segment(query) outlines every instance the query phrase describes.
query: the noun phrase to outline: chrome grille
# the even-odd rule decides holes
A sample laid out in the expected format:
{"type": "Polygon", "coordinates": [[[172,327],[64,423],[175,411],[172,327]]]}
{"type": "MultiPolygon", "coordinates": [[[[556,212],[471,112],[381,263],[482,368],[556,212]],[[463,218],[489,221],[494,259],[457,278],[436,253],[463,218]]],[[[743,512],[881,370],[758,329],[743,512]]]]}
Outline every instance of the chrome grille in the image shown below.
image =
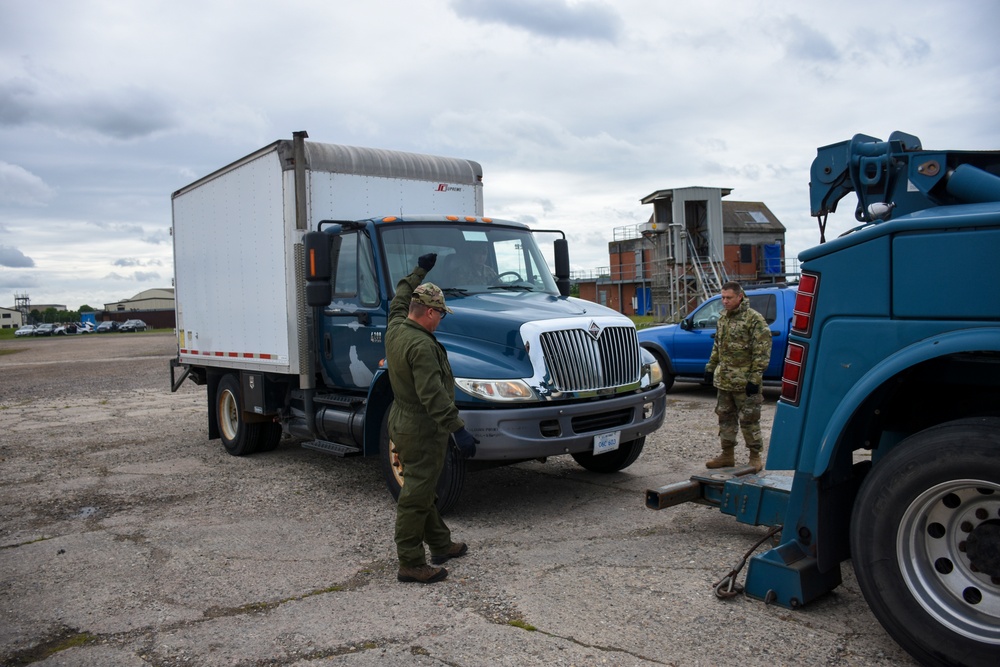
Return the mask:
{"type": "Polygon", "coordinates": [[[596,339],[584,329],[559,330],[541,333],[540,339],[551,382],[556,390],[570,392],[598,390],[638,383],[640,373],[640,359],[638,343],[634,328],[629,327],[607,327],[602,330],[596,339]]]}

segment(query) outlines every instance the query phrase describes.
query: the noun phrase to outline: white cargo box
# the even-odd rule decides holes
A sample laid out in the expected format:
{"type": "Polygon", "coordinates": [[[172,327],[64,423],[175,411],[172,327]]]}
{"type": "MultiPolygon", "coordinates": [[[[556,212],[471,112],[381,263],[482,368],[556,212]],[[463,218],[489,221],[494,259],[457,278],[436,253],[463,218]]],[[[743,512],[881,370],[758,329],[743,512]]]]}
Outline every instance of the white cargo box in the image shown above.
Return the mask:
{"type": "Polygon", "coordinates": [[[301,285],[302,236],[324,219],[353,220],[402,214],[483,215],[481,166],[474,161],[391,151],[306,142],[304,176],[304,221],[297,221],[293,141],[282,140],[268,146],[175,192],[172,197],[176,319],[181,363],[199,366],[213,366],[291,374],[311,371],[307,361],[304,294],[301,285]]]}

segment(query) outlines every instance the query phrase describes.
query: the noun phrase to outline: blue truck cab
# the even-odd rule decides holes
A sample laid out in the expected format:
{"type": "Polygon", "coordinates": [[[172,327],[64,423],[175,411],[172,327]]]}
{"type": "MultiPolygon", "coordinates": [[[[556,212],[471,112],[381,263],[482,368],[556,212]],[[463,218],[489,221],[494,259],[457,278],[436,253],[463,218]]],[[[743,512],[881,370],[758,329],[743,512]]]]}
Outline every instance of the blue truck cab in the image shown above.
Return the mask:
{"type": "MultiPolygon", "coordinates": [[[[649,351],[659,363],[664,379],[664,383],[668,391],[675,381],[702,382],[706,365],[713,347],[718,319],[723,309],[720,295],[716,295],[702,303],[679,323],[655,326],[640,329],[637,334],[641,347],[649,351]]],[[[769,363],[764,373],[764,384],[770,386],[780,386],[782,368],[796,293],[795,286],[776,285],[745,290],[751,307],[764,317],[770,329],[772,337],[772,350],[769,363]]]]}
{"type": "MultiPolygon", "coordinates": [[[[474,460],[465,463],[450,456],[439,492],[452,502],[465,467],[511,463],[568,454],[591,471],[613,472],[631,465],[642,451],[645,436],[663,424],[665,392],[655,360],[639,347],[631,320],[600,305],[562,295],[530,228],[520,223],[470,216],[454,219],[429,214],[331,223],[306,236],[307,250],[330,255],[331,275],[312,276],[311,283],[322,287],[309,304],[320,308],[319,329],[323,385],[364,399],[367,427],[358,444],[365,454],[381,455],[388,488],[397,496],[403,480],[398,458],[385,427],[392,393],[383,361],[388,306],[396,283],[412,271],[419,256],[435,252],[438,261],[425,279],[443,289],[452,312],[440,325],[435,336],[446,347],[456,380],[456,404],[467,427],[480,442],[474,460]]],[[[568,265],[563,239],[557,239],[556,263],[568,265]]],[[[328,436],[332,441],[338,435],[334,426],[328,436]]]]}

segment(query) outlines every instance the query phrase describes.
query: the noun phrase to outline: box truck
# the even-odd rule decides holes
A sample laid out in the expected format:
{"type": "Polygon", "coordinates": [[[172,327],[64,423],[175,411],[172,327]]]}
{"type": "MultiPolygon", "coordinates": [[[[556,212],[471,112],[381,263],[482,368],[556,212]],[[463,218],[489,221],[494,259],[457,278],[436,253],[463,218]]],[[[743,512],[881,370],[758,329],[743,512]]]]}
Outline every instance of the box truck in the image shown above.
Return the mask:
{"type": "Polygon", "coordinates": [[[173,391],[187,379],[207,388],[208,437],[221,439],[228,453],[239,456],[274,449],[285,434],[307,447],[342,456],[380,456],[388,490],[396,497],[406,477],[385,426],[393,394],[385,368],[383,336],[395,284],[412,270],[421,254],[438,253],[437,265],[426,279],[442,287],[453,312],[436,331],[454,369],[456,403],[469,430],[480,440],[475,457],[466,461],[450,452],[438,490],[440,509],[450,508],[461,491],[467,469],[569,455],[589,471],[612,472],[626,468],[641,454],[646,436],[663,424],[666,392],[655,359],[639,346],[631,320],[600,305],[569,297],[569,259],[565,234],[483,216],[482,167],[475,161],[312,142],[303,131],[273,143],[178,190],[171,196],[178,353],[169,366],[173,391]],[[557,275],[550,272],[535,235],[550,234],[557,275]],[[473,277],[462,269],[474,256],[481,264],[473,277]]]}

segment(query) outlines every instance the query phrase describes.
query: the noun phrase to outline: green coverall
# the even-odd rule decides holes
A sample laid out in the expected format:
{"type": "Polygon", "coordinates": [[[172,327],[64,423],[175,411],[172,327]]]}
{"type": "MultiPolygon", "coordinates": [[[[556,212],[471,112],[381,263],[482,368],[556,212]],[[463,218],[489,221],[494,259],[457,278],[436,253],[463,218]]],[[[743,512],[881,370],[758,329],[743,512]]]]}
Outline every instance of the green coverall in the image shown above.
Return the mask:
{"type": "Polygon", "coordinates": [[[433,556],[446,552],[451,544],[450,530],[441,518],[435,504],[437,486],[448,451],[450,434],[464,426],[454,402],[454,378],[445,350],[432,333],[407,317],[412,293],[426,275],[426,271],[419,267],[397,284],[395,297],[391,303],[386,335],[386,359],[394,400],[389,415],[389,432],[403,467],[404,482],[398,498],[395,537],[399,562],[404,568],[426,564],[425,543],[430,547],[433,556]]]}

